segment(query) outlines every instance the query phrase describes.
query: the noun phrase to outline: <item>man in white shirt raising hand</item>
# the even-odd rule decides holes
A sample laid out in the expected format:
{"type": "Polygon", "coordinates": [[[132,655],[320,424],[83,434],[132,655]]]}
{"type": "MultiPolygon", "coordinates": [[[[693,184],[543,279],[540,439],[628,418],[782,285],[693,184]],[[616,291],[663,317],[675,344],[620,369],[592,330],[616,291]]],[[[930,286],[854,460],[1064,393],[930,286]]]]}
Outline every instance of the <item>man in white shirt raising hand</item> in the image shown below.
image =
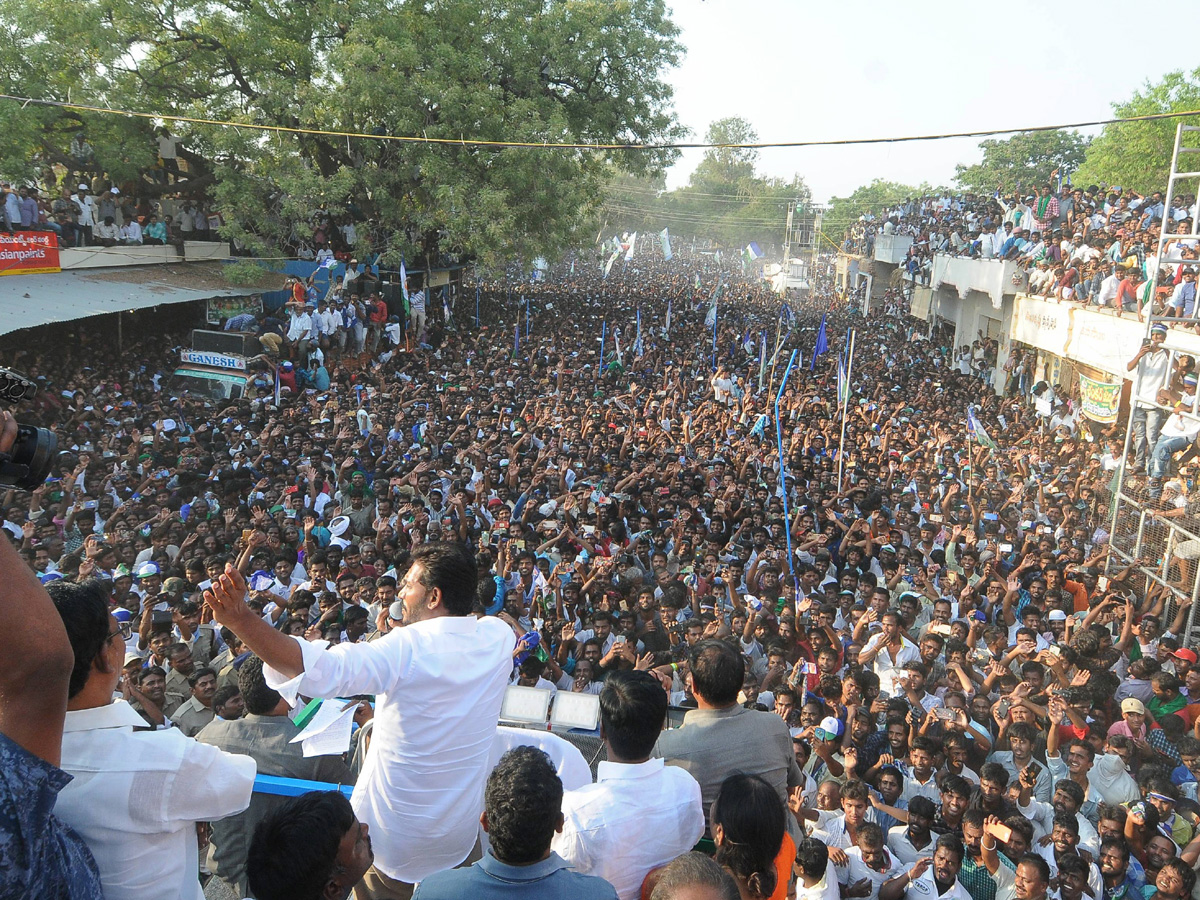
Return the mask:
{"type": "Polygon", "coordinates": [[[264,672],[268,684],[294,705],[299,694],[326,699],[365,693],[378,695],[371,749],[352,796],[355,813],[372,831],[376,860],[357,890],[359,898],[410,898],[416,881],[462,863],[475,846],[488,764],[516,642],[515,632],[498,618],[472,616],[478,576],[474,558],[459,544],[426,542],[413,552],[413,562],[398,592],[403,611],[403,624],[379,640],[326,647],[322,642],[311,643],[279,633],[246,605],[243,576],[231,565],[204,595],[218,622],[230,628],[266,665],[264,672]]]}

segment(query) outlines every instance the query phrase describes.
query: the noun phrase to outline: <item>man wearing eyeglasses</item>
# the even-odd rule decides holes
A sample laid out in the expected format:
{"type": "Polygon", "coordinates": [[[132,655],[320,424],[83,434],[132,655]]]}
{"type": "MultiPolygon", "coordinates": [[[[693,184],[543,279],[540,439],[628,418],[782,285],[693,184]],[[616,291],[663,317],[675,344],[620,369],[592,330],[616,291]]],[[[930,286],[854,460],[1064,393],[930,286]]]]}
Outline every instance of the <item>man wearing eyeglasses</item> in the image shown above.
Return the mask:
{"type": "Polygon", "coordinates": [[[203,900],[199,880],[195,822],[218,820],[248,808],[257,766],[250,757],[226,753],[185,736],[177,727],[145,732],[141,716],[125,701],[114,697],[125,662],[127,623],[120,623],[109,611],[106,584],[94,579],[76,583],[56,581],[48,592],[62,618],[74,653],[63,733],[61,766],[73,779],[59,794],[55,812],[86,840],[96,860],[106,900],[135,900],[169,896],[189,900],[203,900]]]}

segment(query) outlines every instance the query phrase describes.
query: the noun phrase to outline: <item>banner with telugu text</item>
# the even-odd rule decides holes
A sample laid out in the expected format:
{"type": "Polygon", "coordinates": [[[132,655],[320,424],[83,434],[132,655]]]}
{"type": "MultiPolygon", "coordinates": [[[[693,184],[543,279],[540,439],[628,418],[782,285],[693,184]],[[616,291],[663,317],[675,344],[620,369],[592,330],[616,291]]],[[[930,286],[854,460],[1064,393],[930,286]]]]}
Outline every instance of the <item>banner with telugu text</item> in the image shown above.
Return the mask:
{"type": "Polygon", "coordinates": [[[57,238],[53,232],[26,231],[0,234],[0,275],[56,273],[61,271],[57,238]]]}
{"type": "Polygon", "coordinates": [[[1112,423],[1117,420],[1120,401],[1121,384],[1096,381],[1081,374],[1079,375],[1081,410],[1086,417],[1099,423],[1112,423]]]}

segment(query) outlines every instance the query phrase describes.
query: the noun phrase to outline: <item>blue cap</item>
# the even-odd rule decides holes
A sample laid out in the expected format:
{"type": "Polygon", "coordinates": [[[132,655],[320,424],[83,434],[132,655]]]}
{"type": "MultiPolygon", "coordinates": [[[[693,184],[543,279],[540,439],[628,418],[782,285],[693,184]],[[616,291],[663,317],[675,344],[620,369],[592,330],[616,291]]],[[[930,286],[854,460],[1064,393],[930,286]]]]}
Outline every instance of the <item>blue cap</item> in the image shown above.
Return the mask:
{"type": "Polygon", "coordinates": [[[45,585],[58,580],[62,580],[64,576],[58,572],[49,572],[38,575],[38,577],[41,584],[45,585]]]}

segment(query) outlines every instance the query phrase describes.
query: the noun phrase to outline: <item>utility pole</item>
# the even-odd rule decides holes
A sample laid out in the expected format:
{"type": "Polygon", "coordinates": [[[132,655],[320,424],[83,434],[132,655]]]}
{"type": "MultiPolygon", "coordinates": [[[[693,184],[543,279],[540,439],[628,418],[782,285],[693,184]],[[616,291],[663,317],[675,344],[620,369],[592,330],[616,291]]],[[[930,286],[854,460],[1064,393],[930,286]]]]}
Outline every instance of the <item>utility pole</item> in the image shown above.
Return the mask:
{"type": "Polygon", "coordinates": [[[783,250],[783,257],[782,261],[785,277],[790,273],[789,263],[791,246],[793,234],[793,218],[796,207],[796,201],[788,201],[788,203],[783,250]]]}

